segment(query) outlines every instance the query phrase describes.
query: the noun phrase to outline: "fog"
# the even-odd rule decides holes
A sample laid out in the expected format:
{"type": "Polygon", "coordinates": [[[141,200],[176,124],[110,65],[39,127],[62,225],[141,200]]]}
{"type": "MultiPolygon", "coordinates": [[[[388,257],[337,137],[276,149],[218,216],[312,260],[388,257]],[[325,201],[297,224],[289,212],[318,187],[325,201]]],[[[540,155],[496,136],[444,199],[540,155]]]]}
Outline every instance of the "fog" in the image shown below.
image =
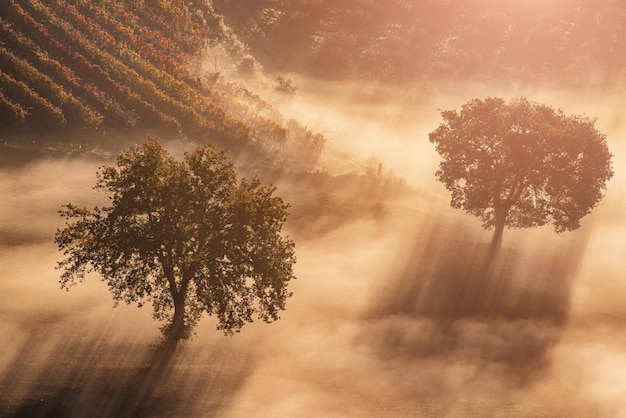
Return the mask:
{"type": "MultiPolygon", "coordinates": [[[[320,162],[320,170],[332,174],[351,172],[364,173],[373,161],[382,163],[383,175],[403,177],[414,192],[382,202],[381,213],[355,211],[315,234],[298,234],[296,218],[287,223],[287,232],[296,238],[296,281],[289,286],[294,293],[279,321],[273,324],[253,323],[231,338],[219,334],[211,317],[201,320],[196,338],[184,345],[148,416],[241,417],[425,417],[512,416],[611,417],[626,416],[626,355],[624,258],[626,243],[624,211],[623,136],[625,130],[616,95],[511,86],[424,86],[409,92],[298,79],[299,91],[293,100],[281,104],[281,110],[331,138],[320,162]],[[549,227],[520,231],[505,230],[503,256],[490,280],[483,280],[476,268],[492,236],[473,218],[449,207],[447,191],[434,179],[438,158],[427,136],[439,123],[438,109],[456,108],[471,98],[487,95],[509,98],[520,95],[575,113],[598,117],[597,127],[607,134],[616,172],[599,207],[584,219],[580,230],[558,235],[549,227]]],[[[152,321],[149,307],[121,306],[115,308],[105,285],[94,276],[66,292],[59,289],[56,262],[61,256],[53,242],[54,231],[63,224],[56,212],[66,202],[92,207],[105,201],[94,189],[96,168],[105,160],[53,158],[0,169],[0,241],[0,341],[0,414],[7,416],[106,416],[159,337],[158,325],[152,321]]],[[[293,197],[293,213],[307,211],[307,191],[279,181],[279,191],[293,197]]]]}

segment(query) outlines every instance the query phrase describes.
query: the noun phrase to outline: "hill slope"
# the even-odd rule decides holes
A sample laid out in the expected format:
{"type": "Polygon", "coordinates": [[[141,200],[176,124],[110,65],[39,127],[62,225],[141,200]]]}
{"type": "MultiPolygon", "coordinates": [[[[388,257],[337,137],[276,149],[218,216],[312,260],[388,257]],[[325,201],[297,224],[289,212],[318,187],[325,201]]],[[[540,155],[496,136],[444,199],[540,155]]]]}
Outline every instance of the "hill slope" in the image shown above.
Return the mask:
{"type": "Polygon", "coordinates": [[[4,141],[13,145],[28,141],[52,143],[55,147],[97,146],[107,148],[123,137],[149,134],[184,137],[199,141],[209,140],[232,148],[249,147],[270,155],[280,148],[283,159],[296,158],[289,153],[304,150],[307,161],[312,162],[323,146],[324,139],[296,122],[286,120],[257,95],[225,78],[216,68],[207,71],[201,63],[209,57],[208,48],[221,49],[229,59],[255,65],[253,60],[224,25],[221,18],[207,1],[118,1],[52,0],[45,2],[37,0],[7,0],[0,3],[0,106],[0,132],[4,141]]]}

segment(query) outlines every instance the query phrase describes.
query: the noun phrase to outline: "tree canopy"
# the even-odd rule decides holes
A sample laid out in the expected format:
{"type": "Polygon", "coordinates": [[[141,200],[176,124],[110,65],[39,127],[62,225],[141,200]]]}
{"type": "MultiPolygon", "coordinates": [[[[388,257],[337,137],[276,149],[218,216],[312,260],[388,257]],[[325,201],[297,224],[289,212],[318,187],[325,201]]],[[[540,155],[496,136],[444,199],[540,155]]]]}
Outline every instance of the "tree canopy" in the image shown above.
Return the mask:
{"type": "Polygon", "coordinates": [[[287,289],[289,281],[294,278],[292,267],[295,262],[294,243],[280,233],[286,220],[288,206],[280,197],[274,196],[275,187],[262,185],[257,178],[239,178],[227,154],[207,145],[185,155],[183,161],[176,160],[153,138],[145,143],[124,152],[117,157],[117,166],[100,167],[95,188],[107,194],[111,202],[109,206],[88,210],[68,203],[59,212],[66,221],[66,227],[56,232],[55,241],[66,258],[58,263],[58,267],[65,270],[60,279],[61,286],[67,289],[92,271],[99,273],[117,302],[151,304],[154,318],[165,323],[161,331],[174,343],[187,338],[203,313],[218,317],[218,328],[231,335],[255,316],[267,322],[277,320],[291,294],[287,289]]]}
{"type": "Polygon", "coordinates": [[[451,193],[451,206],[478,217],[488,230],[495,227],[494,246],[500,245],[504,227],[525,228],[552,224],[557,232],[578,229],[582,218],[589,213],[600,201],[607,182],[612,176],[611,156],[606,141],[606,136],[595,128],[595,120],[579,115],[566,116],[563,112],[546,105],[532,102],[525,98],[517,98],[507,102],[500,98],[489,97],[483,100],[473,99],[463,105],[460,112],[453,110],[440,111],[444,122],[428,136],[442,158],[436,176],[451,193]]]}

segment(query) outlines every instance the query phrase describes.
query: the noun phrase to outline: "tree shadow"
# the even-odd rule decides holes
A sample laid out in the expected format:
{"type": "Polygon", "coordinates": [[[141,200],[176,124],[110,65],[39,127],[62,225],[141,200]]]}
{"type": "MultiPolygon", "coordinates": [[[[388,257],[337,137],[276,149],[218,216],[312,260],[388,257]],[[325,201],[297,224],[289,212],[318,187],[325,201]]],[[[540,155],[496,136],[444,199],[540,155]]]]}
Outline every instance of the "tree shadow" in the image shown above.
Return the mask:
{"type": "Polygon", "coordinates": [[[102,418],[127,417],[195,416],[200,410],[205,417],[217,416],[234,398],[252,369],[250,353],[244,350],[235,350],[228,344],[217,343],[208,347],[181,346],[156,369],[148,366],[164,354],[151,348],[146,344],[113,344],[107,341],[77,340],[57,341],[58,336],[50,336],[35,328],[19,346],[14,361],[0,376],[0,404],[6,405],[0,412],[0,416],[9,418],[96,417],[102,418]],[[53,345],[50,352],[39,348],[53,345]]]}
{"type": "Polygon", "coordinates": [[[171,376],[173,367],[177,360],[177,344],[172,344],[165,341],[161,341],[147,358],[146,362],[146,366],[139,369],[134,377],[130,378],[127,388],[124,392],[111,407],[107,416],[113,417],[117,416],[140,417],[148,416],[155,412],[155,407],[159,408],[159,399],[154,396],[157,389],[168,381],[171,376]]]}
{"type": "Polygon", "coordinates": [[[506,370],[509,376],[523,383],[544,367],[549,358],[550,349],[558,340],[568,317],[572,281],[585,244],[585,239],[535,243],[529,246],[505,247],[491,257],[490,246],[462,225],[436,220],[419,232],[413,244],[399,262],[384,288],[379,292],[367,317],[374,331],[364,338],[383,356],[398,356],[414,358],[449,357],[462,358],[470,362],[497,365],[506,370]]]}
{"type": "Polygon", "coordinates": [[[19,405],[16,411],[6,416],[13,418],[28,418],[37,417],[46,418],[69,417],[71,416],[69,411],[62,405],[68,401],[65,398],[65,394],[59,394],[52,402],[36,401],[32,401],[19,405]]]}

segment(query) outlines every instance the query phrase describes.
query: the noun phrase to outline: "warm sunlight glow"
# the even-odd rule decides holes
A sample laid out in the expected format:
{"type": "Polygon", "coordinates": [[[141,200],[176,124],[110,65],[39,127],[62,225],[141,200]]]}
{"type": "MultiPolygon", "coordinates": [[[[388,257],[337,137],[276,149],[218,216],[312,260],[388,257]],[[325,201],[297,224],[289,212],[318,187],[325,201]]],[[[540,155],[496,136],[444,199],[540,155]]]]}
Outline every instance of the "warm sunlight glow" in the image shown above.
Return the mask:
{"type": "Polygon", "coordinates": [[[0,417],[73,417],[376,418],[449,417],[626,417],[626,264],[626,123],[623,107],[626,79],[626,1],[569,0],[210,0],[160,1],[0,0],[0,417]]]}

